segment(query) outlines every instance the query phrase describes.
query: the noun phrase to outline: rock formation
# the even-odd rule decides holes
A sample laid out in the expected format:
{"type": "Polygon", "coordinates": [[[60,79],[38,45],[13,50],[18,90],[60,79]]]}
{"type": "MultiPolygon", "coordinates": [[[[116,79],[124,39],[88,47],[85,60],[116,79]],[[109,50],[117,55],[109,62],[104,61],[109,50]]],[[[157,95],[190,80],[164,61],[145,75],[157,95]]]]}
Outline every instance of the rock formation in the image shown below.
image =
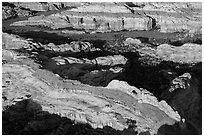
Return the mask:
{"type": "MultiPolygon", "coordinates": [[[[130,7],[126,4],[122,5],[117,3],[118,4],[105,3],[97,4],[91,3],[89,4],[80,6],[74,9],[63,11],[59,13],[48,16],[41,16],[29,18],[27,21],[16,22],[12,25],[16,26],[35,25],[41,25],[46,26],[53,29],[72,27],[76,29],[84,29],[97,32],[119,31],[124,29],[129,30],[149,30],[153,29],[157,27],[162,32],[181,32],[186,31],[192,34],[196,32],[201,32],[201,16],[200,12],[202,8],[195,3],[188,4],[188,3],[175,4],[173,3],[164,3],[166,4],[158,3],[146,3],[144,7],[140,7],[136,6],[134,7],[130,7]]],[[[39,11],[43,11],[44,9],[42,4],[38,3],[34,6],[29,7],[30,4],[23,3],[24,7],[32,8],[39,11]]]]}
{"type": "MultiPolygon", "coordinates": [[[[91,124],[93,128],[103,128],[105,125],[113,127],[114,129],[123,130],[124,128],[128,128],[127,119],[135,120],[137,123],[135,131],[142,132],[147,129],[150,128],[149,132],[152,134],[156,133],[158,128],[163,124],[174,124],[175,122],[180,120],[180,116],[176,113],[164,102],[159,102],[154,99],[157,102],[151,102],[155,105],[149,104],[152,99],[145,101],[148,95],[146,94],[144,100],[143,99],[144,104],[138,102],[138,97],[141,95],[131,95],[132,91],[120,90],[112,90],[104,88],[97,88],[77,83],[71,82],[64,82],[59,80],[56,76],[49,72],[44,71],[39,69],[34,71],[31,67],[27,66],[23,66],[14,64],[4,64],[3,67],[3,98],[5,99],[3,102],[3,110],[6,111],[9,106],[13,105],[21,101],[31,99],[41,105],[43,111],[47,111],[52,114],[54,113],[59,115],[63,117],[67,117],[76,121],[91,124]],[[12,90],[15,88],[15,92],[12,90]],[[151,113],[152,110],[155,113],[151,113]],[[158,105],[155,103],[158,102],[158,105]]],[[[29,111],[33,111],[38,112],[40,108],[34,108],[36,107],[31,105],[33,104],[28,102],[26,108],[29,111]]],[[[30,130],[34,130],[35,126],[33,122],[25,126],[25,128],[29,128],[30,130]]],[[[108,88],[114,84],[109,84],[108,88]]],[[[8,117],[12,119],[12,116],[8,117]]],[[[133,89],[137,90],[136,88],[133,89]]]]}
{"type": "Polygon", "coordinates": [[[173,135],[184,134],[202,134],[202,56],[202,35],[201,26],[202,10],[201,3],[185,2],[180,3],[172,2],[165,3],[157,2],[117,2],[111,3],[103,2],[99,3],[87,2],[80,3],[68,2],[2,2],[2,9],[2,130],[2,134],[38,134],[42,135],[61,134],[86,134],[95,135],[104,134],[108,135],[121,134],[169,134],[173,135]]]}
{"type": "Polygon", "coordinates": [[[200,133],[201,125],[201,121],[198,120],[200,116],[200,114],[199,112],[201,109],[199,105],[200,101],[201,101],[201,97],[198,92],[198,80],[195,78],[191,78],[192,76],[188,73],[184,73],[184,74],[172,80],[169,86],[169,89],[163,92],[161,96],[164,99],[173,107],[177,110],[182,117],[184,117],[193,123],[193,124],[199,131],[200,133]]]}

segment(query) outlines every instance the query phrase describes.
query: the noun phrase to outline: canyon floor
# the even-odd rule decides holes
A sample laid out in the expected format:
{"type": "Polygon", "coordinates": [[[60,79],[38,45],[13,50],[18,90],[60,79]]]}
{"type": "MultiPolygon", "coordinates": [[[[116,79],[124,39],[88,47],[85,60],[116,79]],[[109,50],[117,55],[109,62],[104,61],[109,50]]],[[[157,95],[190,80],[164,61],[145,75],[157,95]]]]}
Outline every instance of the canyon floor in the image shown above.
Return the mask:
{"type": "Polygon", "coordinates": [[[99,3],[93,2],[2,2],[2,135],[9,135],[124,135],[202,135],[202,4],[198,2],[129,2],[116,2],[112,3],[106,2],[99,3]]]}

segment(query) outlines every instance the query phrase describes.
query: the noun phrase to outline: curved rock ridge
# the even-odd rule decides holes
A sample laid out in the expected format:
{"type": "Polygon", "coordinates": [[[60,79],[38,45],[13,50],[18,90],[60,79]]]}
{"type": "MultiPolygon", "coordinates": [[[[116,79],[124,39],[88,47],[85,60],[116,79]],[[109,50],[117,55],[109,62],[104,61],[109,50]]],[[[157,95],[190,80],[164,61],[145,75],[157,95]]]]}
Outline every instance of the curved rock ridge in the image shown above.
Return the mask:
{"type": "MultiPolygon", "coordinates": [[[[160,107],[150,104],[143,103],[139,103],[137,98],[120,90],[114,90],[106,88],[98,88],[85,85],[71,81],[60,81],[59,78],[50,72],[38,69],[34,71],[33,69],[25,65],[9,64],[4,64],[2,73],[3,75],[3,91],[2,95],[4,99],[2,106],[5,112],[9,106],[13,105],[20,101],[27,99],[31,99],[37,102],[42,106],[42,110],[72,119],[78,122],[88,123],[94,128],[101,128],[107,125],[119,130],[123,130],[125,128],[129,128],[127,123],[128,119],[135,120],[137,125],[134,126],[134,130],[140,132],[148,131],[152,134],[156,134],[158,129],[161,125],[166,124],[172,125],[177,121],[179,121],[179,118],[174,116],[170,116],[169,113],[166,114],[167,111],[160,107]]],[[[33,106],[29,106],[29,102],[27,108],[36,112],[39,110],[33,106]]],[[[165,104],[167,109],[175,115],[172,111],[172,109],[165,104]]],[[[30,124],[29,128],[35,128],[35,125],[30,124]]]]}
{"type": "Polygon", "coordinates": [[[117,80],[113,80],[108,84],[109,85],[105,88],[114,89],[120,90],[127,93],[132,96],[137,98],[139,104],[140,103],[145,103],[150,104],[159,108],[165,112],[170,117],[180,122],[181,118],[177,111],[175,111],[163,100],[159,102],[155,96],[153,94],[146,90],[141,88],[142,89],[137,89],[136,87],[132,86],[131,86],[126,82],[117,80]]]}
{"type": "Polygon", "coordinates": [[[11,25],[16,26],[24,26],[28,25],[37,26],[39,25],[46,26],[52,29],[66,29],[67,27],[71,27],[75,29],[84,29],[88,32],[105,32],[125,30],[150,30],[155,29],[161,32],[167,33],[180,32],[184,32],[190,34],[199,33],[201,34],[202,27],[201,20],[202,15],[201,12],[201,8],[198,3],[163,3],[149,2],[151,3],[146,3],[142,6],[129,6],[128,4],[112,3],[95,3],[83,4],[74,9],[66,10],[59,13],[54,14],[47,16],[42,16],[32,17],[27,20],[23,21],[15,22],[11,25]]]}

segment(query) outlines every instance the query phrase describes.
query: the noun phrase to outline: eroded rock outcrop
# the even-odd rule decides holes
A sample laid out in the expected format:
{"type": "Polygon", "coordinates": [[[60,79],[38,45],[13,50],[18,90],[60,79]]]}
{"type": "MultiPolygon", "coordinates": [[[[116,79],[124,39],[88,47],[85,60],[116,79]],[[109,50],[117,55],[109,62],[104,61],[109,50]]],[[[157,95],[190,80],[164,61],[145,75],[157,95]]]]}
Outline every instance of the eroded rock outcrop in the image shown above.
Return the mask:
{"type": "Polygon", "coordinates": [[[137,42],[133,42],[134,40],[135,39],[128,38],[125,40],[121,39],[112,41],[105,45],[104,44],[105,50],[115,53],[124,53],[133,52],[138,53],[140,57],[139,58],[140,61],[150,65],[158,65],[160,62],[165,61],[170,61],[176,63],[193,65],[202,62],[202,45],[191,43],[186,43],[180,46],[175,46],[167,44],[162,44],[156,47],[146,43],[142,43],[138,40],[136,39],[137,42]]]}
{"type": "Polygon", "coordinates": [[[69,43],[58,45],[57,45],[53,43],[46,44],[42,44],[38,42],[33,42],[33,40],[31,39],[25,39],[16,35],[5,33],[3,33],[2,36],[2,43],[5,48],[14,50],[15,49],[23,49],[29,51],[33,51],[41,49],[42,51],[46,51],[51,53],[54,52],[59,52],[63,53],[64,52],[71,53],[88,52],[101,50],[92,46],[92,44],[88,42],[85,42],[73,41],[68,44],[69,43]]]}
{"type": "Polygon", "coordinates": [[[116,77],[122,72],[123,72],[123,68],[118,66],[119,65],[123,66],[124,67],[127,61],[127,59],[121,55],[113,55],[115,56],[98,57],[92,60],[86,59],[87,58],[79,59],[71,57],[62,57],[58,56],[51,59],[47,58],[44,64],[44,67],[49,70],[60,75],[61,76],[66,78],[79,80],[83,83],[84,83],[97,86],[101,85],[106,86],[112,79],[116,77]]]}
{"type": "Polygon", "coordinates": [[[191,34],[196,33],[201,33],[201,7],[195,5],[197,4],[191,3],[192,4],[184,3],[179,4],[177,3],[166,3],[164,4],[160,3],[156,3],[145,3],[144,6],[139,6],[131,7],[127,4],[123,4],[115,3],[117,4],[107,3],[95,3],[97,4],[91,3],[82,5],[74,9],[63,11],[59,13],[48,16],[42,16],[29,18],[27,21],[22,21],[13,23],[14,26],[36,25],[40,25],[49,27],[53,29],[72,27],[76,29],[84,29],[88,31],[96,32],[100,32],[119,31],[124,29],[129,30],[144,30],[159,29],[159,31],[167,33],[168,32],[186,32],[191,34]]]}
{"type": "Polygon", "coordinates": [[[198,4],[200,3],[173,3],[169,2],[165,3],[152,2],[148,3],[143,3],[143,6],[132,6],[128,8],[131,8],[136,14],[141,13],[146,15],[150,17],[155,21],[151,23],[153,24],[152,25],[159,28],[161,32],[179,32],[188,31],[192,34],[196,32],[201,32],[201,16],[202,16],[201,12],[202,6],[198,4]]]}
{"type": "MultiPolygon", "coordinates": [[[[55,114],[75,120],[76,122],[89,123],[94,128],[102,128],[107,125],[115,129],[122,130],[128,128],[127,119],[135,120],[136,124],[133,129],[139,132],[149,131],[151,134],[155,134],[160,126],[164,124],[174,124],[175,122],[180,120],[179,115],[174,112],[170,107],[165,108],[171,113],[168,113],[160,107],[151,104],[147,102],[143,103],[139,103],[137,95],[131,96],[132,90],[129,94],[127,90],[114,90],[103,88],[99,88],[93,87],[70,81],[63,82],[53,74],[49,72],[40,69],[35,71],[31,68],[27,66],[23,66],[15,64],[4,64],[3,67],[3,98],[4,98],[2,107],[5,112],[9,107],[9,106],[14,105],[19,102],[26,99],[31,99],[41,105],[43,111],[47,111],[52,114],[55,114]],[[150,112],[153,111],[154,115],[150,112]],[[170,114],[175,114],[175,118],[173,115],[170,114]]],[[[35,125],[34,119],[34,121],[29,124],[25,124],[25,129],[30,130],[40,130],[35,125]]],[[[28,102],[26,107],[32,111],[35,109],[36,114],[39,110],[39,108],[35,108],[32,104],[28,102]]],[[[14,112],[12,116],[18,117],[14,112]]],[[[48,131],[50,126],[46,127],[48,131]]],[[[12,118],[11,114],[8,119],[12,118]]],[[[106,88],[110,88],[110,84],[109,86],[106,88]]],[[[161,101],[160,105],[163,104],[161,101]]],[[[58,123],[54,123],[58,125],[58,123]]]]}
{"type": "Polygon", "coordinates": [[[71,7],[74,6],[72,7],[83,5],[83,3],[73,4],[69,2],[64,2],[66,3],[62,2],[31,2],[33,3],[29,2],[13,2],[13,4],[17,7],[22,7],[26,9],[28,9],[34,11],[46,11],[59,10],[63,8],[70,7],[71,7]]]}
{"type": "Polygon", "coordinates": [[[2,5],[2,20],[6,20],[19,17],[26,17],[35,15],[35,12],[25,8],[19,7],[11,3],[5,2],[3,2],[2,5]]]}
{"type": "Polygon", "coordinates": [[[201,134],[202,104],[201,71],[202,60],[201,19],[201,3],[164,3],[150,2],[134,3],[130,2],[112,3],[95,3],[43,2],[29,3],[15,2],[13,3],[3,3],[2,11],[3,21],[3,31],[8,32],[2,34],[2,105],[3,134],[100,134],[197,134],[201,134]]]}

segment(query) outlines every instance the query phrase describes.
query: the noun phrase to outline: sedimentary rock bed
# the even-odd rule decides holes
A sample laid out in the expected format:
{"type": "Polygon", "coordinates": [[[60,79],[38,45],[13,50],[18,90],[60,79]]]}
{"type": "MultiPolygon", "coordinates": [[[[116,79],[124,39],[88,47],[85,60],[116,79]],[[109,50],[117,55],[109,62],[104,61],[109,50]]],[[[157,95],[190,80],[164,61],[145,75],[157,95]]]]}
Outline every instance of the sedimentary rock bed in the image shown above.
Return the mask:
{"type": "Polygon", "coordinates": [[[37,2],[33,3],[11,2],[5,2],[2,7],[3,32],[2,37],[2,108],[3,134],[102,134],[202,134],[202,126],[201,122],[202,116],[202,58],[201,3],[168,3],[146,2],[141,3],[129,2],[101,3],[37,2]]]}
{"type": "Polygon", "coordinates": [[[114,4],[108,3],[98,3],[94,4],[90,3],[91,4],[86,4],[70,10],[66,10],[59,13],[53,14],[49,16],[44,16],[32,17],[25,21],[16,22],[13,24],[14,26],[37,25],[41,25],[46,26],[53,29],[72,27],[76,29],[84,29],[92,31],[93,30],[102,32],[115,31],[119,31],[124,29],[129,30],[150,30],[155,28],[160,29],[161,32],[177,32],[190,31],[191,34],[201,31],[201,8],[198,4],[194,3],[189,4],[187,3],[164,3],[166,4],[158,3],[145,3],[143,7],[136,6],[131,8],[128,4],[122,4],[118,3],[114,4]]]}

